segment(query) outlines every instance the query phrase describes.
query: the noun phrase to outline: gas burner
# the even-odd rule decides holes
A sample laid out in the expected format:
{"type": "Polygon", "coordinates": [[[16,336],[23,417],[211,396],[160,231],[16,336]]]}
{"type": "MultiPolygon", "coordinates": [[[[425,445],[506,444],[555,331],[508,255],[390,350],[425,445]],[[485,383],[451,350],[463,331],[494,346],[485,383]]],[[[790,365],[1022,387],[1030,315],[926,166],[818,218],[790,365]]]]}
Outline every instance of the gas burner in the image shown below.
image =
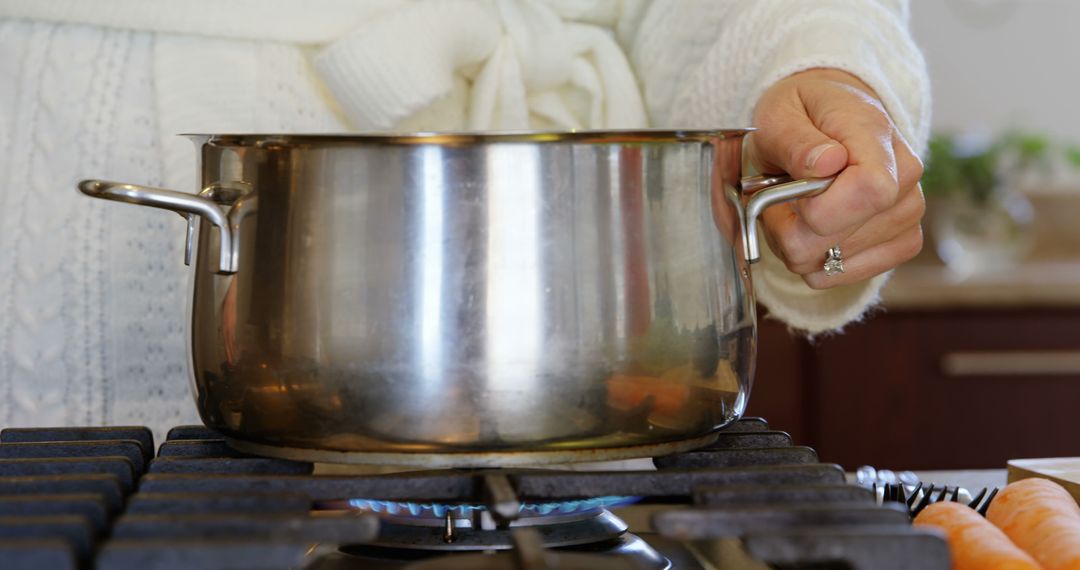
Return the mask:
{"type": "MultiPolygon", "coordinates": [[[[381,514],[387,519],[399,519],[424,524],[419,521],[430,521],[436,525],[441,524],[448,515],[456,519],[466,519],[487,511],[487,506],[478,504],[401,501],[370,499],[350,499],[352,500],[323,502],[316,504],[316,509],[327,510],[351,510],[381,514]]],[[[538,518],[559,515],[572,515],[597,512],[601,509],[610,509],[630,505],[639,501],[640,497],[611,496],[576,500],[553,501],[537,503],[522,503],[518,511],[522,517],[538,518]]]]}
{"type": "Polygon", "coordinates": [[[912,527],[906,510],[876,505],[871,491],[847,484],[839,466],[819,462],[814,449],[794,446],[786,433],[771,430],[762,419],[743,419],[717,435],[716,442],[697,450],[655,458],[652,465],[632,471],[513,469],[438,470],[371,475],[322,474],[310,463],[248,455],[229,446],[223,436],[200,426],[175,428],[157,450],[147,428],[79,428],[7,429],[0,432],[0,555],[4,568],[102,570],[260,567],[312,570],[470,568],[641,569],[733,567],[724,556],[734,548],[754,566],[833,567],[839,563],[852,570],[948,569],[946,543],[937,535],[912,527]]]}
{"type": "Polygon", "coordinates": [[[472,552],[432,555],[419,554],[415,550],[378,547],[363,545],[342,547],[339,553],[323,557],[318,564],[308,570],[350,570],[357,567],[372,570],[398,568],[409,570],[431,570],[453,568],[463,568],[487,570],[511,570],[523,568],[540,568],[566,570],[602,570],[606,569],[645,570],[670,570],[673,564],[640,538],[631,534],[623,534],[616,538],[582,547],[557,548],[553,549],[542,544],[541,539],[529,529],[518,528],[509,533],[513,548],[494,552],[472,552]],[[543,565],[534,565],[537,560],[543,565]]]}
{"type": "Polygon", "coordinates": [[[470,502],[454,503],[360,499],[316,502],[315,510],[376,514],[380,520],[379,539],[370,545],[385,548],[455,551],[477,551],[508,550],[514,548],[514,529],[526,527],[534,529],[542,545],[547,548],[554,548],[612,541],[622,536],[628,527],[606,509],[634,504],[640,497],[615,496],[536,502],[519,502],[509,489],[511,484],[505,476],[496,472],[483,475],[484,495],[493,498],[502,493],[501,503],[492,505],[470,502]]]}
{"type": "Polygon", "coordinates": [[[442,527],[410,524],[414,520],[382,518],[378,538],[373,544],[378,546],[428,550],[464,551],[506,550],[513,548],[512,531],[518,528],[531,528],[536,531],[543,545],[549,548],[580,545],[608,541],[619,537],[628,530],[626,524],[607,511],[600,510],[590,513],[580,513],[572,515],[537,517],[526,517],[513,521],[507,528],[499,528],[489,519],[482,517],[457,519],[448,514],[442,527]]]}

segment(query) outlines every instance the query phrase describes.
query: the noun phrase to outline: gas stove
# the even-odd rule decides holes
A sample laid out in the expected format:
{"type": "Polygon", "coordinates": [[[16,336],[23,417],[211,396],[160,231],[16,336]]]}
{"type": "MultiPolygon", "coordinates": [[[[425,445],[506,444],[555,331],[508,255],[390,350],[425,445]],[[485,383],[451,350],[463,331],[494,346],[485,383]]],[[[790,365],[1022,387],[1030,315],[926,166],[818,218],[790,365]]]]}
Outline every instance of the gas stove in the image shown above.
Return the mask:
{"type": "Polygon", "coordinates": [[[905,510],[877,504],[871,491],[847,484],[839,466],[820,462],[814,449],[794,445],[787,433],[771,430],[762,418],[746,418],[725,429],[709,447],[653,459],[651,468],[630,471],[529,469],[434,470],[376,474],[344,474],[343,468],[247,455],[230,448],[220,435],[201,426],[176,426],[156,451],[151,431],[143,427],[8,428],[0,432],[0,558],[3,568],[72,569],[288,568],[318,570],[362,568],[603,569],[851,568],[855,569],[950,568],[946,543],[936,534],[912,528],[905,510]]]}

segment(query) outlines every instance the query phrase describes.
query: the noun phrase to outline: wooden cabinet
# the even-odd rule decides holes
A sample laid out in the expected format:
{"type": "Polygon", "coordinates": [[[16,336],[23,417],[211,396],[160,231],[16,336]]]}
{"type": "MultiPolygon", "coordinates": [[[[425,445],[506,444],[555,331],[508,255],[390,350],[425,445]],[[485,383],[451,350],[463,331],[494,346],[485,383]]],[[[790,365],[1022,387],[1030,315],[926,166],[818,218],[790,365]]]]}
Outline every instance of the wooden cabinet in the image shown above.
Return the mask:
{"type": "Polygon", "coordinates": [[[1001,468],[1010,457],[1080,456],[1080,308],[1067,309],[928,311],[897,311],[878,315],[835,336],[810,342],[790,336],[781,324],[763,319],[759,342],[759,371],[752,393],[749,413],[764,416],[778,429],[790,431],[797,443],[815,447],[823,461],[839,463],[849,470],[863,464],[900,469],[1001,468]]]}

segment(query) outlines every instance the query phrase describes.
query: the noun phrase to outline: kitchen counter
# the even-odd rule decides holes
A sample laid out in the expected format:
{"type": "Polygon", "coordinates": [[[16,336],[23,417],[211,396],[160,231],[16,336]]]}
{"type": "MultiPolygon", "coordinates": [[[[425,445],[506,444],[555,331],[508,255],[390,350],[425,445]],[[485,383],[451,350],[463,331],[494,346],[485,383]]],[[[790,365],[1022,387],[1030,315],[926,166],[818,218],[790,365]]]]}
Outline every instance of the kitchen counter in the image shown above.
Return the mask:
{"type": "Polygon", "coordinates": [[[1002,271],[959,278],[939,262],[928,260],[917,260],[898,268],[882,292],[884,307],[891,309],[991,308],[1057,307],[1080,307],[1080,258],[1057,256],[1028,261],[1002,271]]]}
{"type": "MultiPolygon", "coordinates": [[[[919,479],[925,485],[933,484],[938,487],[945,485],[951,487],[958,486],[966,488],[969,492],[976,493],[983,488],[1003,488],[1007,483],[1007,469],[975,469],[973,470],[927,470],[913,471],[919,479]]],[[[852,471],[846,474],[848,482],[855,483],[855,475],[852,471]]]]}
{"type": "Polygon", "coordinates": [[[913,260],[897,269],[893,277],[882,293],[886,308],[907,309],[1080,307],[1080,230],[1075,221],[1080,215],[1080,188],[1067,186],[1059,188],[1028,189],[1022,192],[1033,204],[1035,216],[1031,229],[1032,246],[1029,253],[1014,266],[961,278],[946,268],[937,256],[932,222],[936,208],[933,201],[929,202],[924,235],[926,241],[922,252],[913,260]]]}
{"type": "Polygon", "coordinates": [[[966,488],[972,493],[976,493],[983,488],[1004,487],[1007,483],[1007,469],[987,469],[985,470],[943,470],[915,471],[915,473],[924,484],[959,486],[966,488]]]}

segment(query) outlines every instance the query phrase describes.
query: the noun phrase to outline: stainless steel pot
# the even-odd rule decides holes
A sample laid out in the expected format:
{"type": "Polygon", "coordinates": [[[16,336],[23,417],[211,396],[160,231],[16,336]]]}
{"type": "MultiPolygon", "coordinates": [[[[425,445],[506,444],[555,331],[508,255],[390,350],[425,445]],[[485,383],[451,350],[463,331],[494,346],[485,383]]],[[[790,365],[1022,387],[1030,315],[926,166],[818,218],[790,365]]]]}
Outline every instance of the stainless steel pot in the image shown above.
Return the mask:
{"type": "Polygon", "coordinates": [[[746,130],[322,136],[294,135],[196,135],[202,187],[198,195],[96,180],[82,181],[79,188],[89,196],[173,210],[189,219],[187,262],[195,258],[190,315],[190,352],[197,406],[205,424],[229,436],[234,447],[262,454],[308,460],[441,466],[517,465],[655,455],[707,444],[717,429],[738,418],[746,406],[754,370],[756,321],[748,264],[757,258],[756,217],[768,205],[825,190],[829,179],[791,182],[746,195],[780,180],[740,179],[741,147],[746,130]]]}

